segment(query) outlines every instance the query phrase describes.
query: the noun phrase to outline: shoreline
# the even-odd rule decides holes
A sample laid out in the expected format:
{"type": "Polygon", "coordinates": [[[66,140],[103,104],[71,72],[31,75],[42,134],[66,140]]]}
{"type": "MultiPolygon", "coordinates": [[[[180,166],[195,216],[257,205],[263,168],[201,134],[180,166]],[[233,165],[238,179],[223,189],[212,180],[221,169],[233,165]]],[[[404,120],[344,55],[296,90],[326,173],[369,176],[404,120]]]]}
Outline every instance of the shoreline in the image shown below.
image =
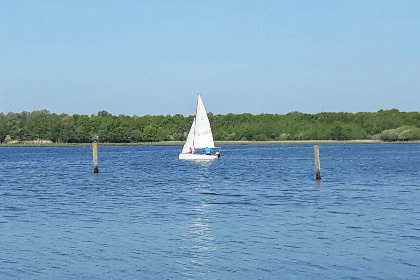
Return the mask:
{"type": "MultiPolygon", "coordinates": [[[[397,141],[389,142],[378,140],[346,140],[342,141],[338,140],[283,140],[279,141],[215,141],[215,146],[248,145],[343,145],[366,144],[420,144],[420,141],[397,141]]],[[[26,143],[0,144],[0,147],[76,147],[91,146],[91,143],[34,143],[24,142],[26,143]]],[[[162,141],[158,142],[150,142],[128,143],[97,143],[101,146],[180,146],[184,145],[185,141],[162,141]]]]}

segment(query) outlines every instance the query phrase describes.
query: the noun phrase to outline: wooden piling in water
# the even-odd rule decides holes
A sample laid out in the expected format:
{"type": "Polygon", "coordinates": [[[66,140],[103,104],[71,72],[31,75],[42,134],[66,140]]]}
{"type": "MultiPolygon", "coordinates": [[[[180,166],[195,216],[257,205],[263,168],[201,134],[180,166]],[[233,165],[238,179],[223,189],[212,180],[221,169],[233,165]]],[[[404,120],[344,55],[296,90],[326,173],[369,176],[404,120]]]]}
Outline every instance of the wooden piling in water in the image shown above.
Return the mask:
{"type": "Polygon", "coordinates": [[[320,146],[316,145],[314,147],[314,156],[315,164],[316,180],[321,180],[321,169],[320,164],[319,151],[319,147],[320,146]]]}
{"type": "Polygon", "coordinates": [[[98,144],[95,142],[92,143],[93,153],[93,159],[94,173],[97,174],[99,173],[99,169],[98,152],[98,144]]]}

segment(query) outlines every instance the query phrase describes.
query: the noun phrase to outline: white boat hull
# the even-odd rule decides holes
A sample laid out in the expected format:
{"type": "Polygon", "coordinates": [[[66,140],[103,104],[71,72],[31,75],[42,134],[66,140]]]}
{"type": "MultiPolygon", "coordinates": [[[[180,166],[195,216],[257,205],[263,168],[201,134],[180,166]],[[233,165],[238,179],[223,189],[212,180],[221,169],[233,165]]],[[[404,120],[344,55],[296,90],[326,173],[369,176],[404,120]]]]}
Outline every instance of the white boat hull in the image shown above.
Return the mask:
{"type": "Polygon", "coordinates": [[[218,158],[218,156],[216,155],[197,154],[182,153],[179,154],[179,159],[184,160],[214,160],[218,158]]]}

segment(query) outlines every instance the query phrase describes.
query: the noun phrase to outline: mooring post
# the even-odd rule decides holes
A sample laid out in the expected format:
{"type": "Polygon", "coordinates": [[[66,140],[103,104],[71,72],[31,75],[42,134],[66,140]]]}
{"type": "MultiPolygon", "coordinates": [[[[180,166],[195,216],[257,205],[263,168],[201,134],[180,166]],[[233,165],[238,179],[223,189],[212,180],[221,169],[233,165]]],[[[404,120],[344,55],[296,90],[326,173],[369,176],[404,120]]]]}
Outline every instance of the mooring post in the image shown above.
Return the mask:
{"type": "Polygon", "coordinates": [[[98,154],[98,145],[96,141],[95,140],[92,144],[93,152],[93,158],[94,172],[95,174],[99,173],[99,169],[98,154]]]}
{"type": "Polygon", "coordinates": [[[314,156],[315,164],[316,180],[321,180],[321,169],[320,164],[319,151],[319,147],[320,146],[316,145],[314,147],[314,156]]]}

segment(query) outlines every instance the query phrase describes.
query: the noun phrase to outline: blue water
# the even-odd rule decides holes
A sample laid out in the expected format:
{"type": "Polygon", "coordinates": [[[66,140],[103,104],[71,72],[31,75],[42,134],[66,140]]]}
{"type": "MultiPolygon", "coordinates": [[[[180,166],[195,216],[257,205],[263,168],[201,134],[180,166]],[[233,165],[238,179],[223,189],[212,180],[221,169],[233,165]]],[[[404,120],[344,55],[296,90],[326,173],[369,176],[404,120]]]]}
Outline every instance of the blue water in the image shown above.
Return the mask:
{"type": "Polygon", "coordinates": [[[43,148],[0,148],[0,279],[420,279],[420,145],[346,145],[320,146],[322,181],[318,184],[314,179],[313,146],[227,146],[222,149],[222,160],[209,163],[193,163],[177,160],[180,147],[100,147],[100,176],[93,176],[91,147],[43,148]]]}

